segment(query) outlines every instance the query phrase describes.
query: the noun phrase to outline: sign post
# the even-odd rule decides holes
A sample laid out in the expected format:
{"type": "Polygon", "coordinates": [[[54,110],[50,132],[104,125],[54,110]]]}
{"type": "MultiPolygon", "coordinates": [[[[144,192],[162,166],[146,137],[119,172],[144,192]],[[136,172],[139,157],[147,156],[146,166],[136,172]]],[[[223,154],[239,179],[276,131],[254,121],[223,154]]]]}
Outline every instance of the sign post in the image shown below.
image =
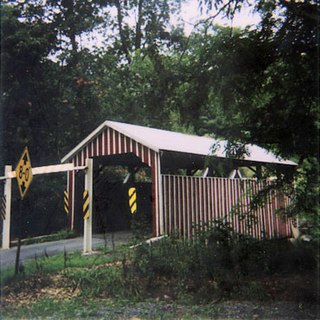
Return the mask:
{"type": "MultiPolygon", "coordinates": [[[[30,185],[33,178],[33,175],[48,174],[60,172],[66,172],[77,170],[83,170],[87,168],[83,166],[74,167],[73,163],[52,165],[32,168],[29,154],[27,148],[25,148],[20,160],[19,161],[15,171],[12,171],[12,166],[10,165],[5,166],[5,175],[0,177],[0,181],[4,180],[5,184],[3,196],[1,200],[1,213],[3,221],[2,232],[2,249],[9,249],[10,245],[10,229],[11,207],[12,179],[17,179],[20,194],[22,199],[25,195],[30,185]]],[[[66,206],[69,205],[68,195],[65,194],[65,209],[67,214],[68,214],[66,206]]],[[[18,213],[22,212],[22,201],[21,199],[19,209],[21,210],[18,213]]],[[[20,223],[20,216],[17,216],[18,223],[20,223]]]]}
{"type": "Polygon", "coordinates": [[[92,198],[93,192],[93,159],[88,158],[87,160],[86,158],[86,167],[87,167],[85,175],[85,191],[87,191],[87,195],[85,204],[84,208],[86,212],[85,211],[84,220],[84,233],[83,254],[87,254],[92,252],[92,222],[93,196],[92,198]]]}
{"type": "MultiPolygon", "coordinates": [[[[6,178],[5,183],[4,193],[5,205],[4,211],[5,213],[3,221],[2,246],[2,249],[9,249],[10,247],[10,230],[11,210],[11,178],[6,178]]],[[[12,166],[10,165],[6,165],[5,168],[5,176],[7,177],[10,171],[11,172],[12,170],[12,166]]]]}
{"type": "Polygon", "coordinates": [[[29,154],[27,146],[25,147],[17,166],[15,170],[16,174],[16,177],[21,198],[19,207],[18,226],[19,230],[17,252],[16,257],[15,270],[15,274],[18,274],[20,269],[19,267],[20,259],[21,237],[21,225],[22,209],[23,199],[27,192],[29,188],[33,178],[31,163],[29,154]]]}

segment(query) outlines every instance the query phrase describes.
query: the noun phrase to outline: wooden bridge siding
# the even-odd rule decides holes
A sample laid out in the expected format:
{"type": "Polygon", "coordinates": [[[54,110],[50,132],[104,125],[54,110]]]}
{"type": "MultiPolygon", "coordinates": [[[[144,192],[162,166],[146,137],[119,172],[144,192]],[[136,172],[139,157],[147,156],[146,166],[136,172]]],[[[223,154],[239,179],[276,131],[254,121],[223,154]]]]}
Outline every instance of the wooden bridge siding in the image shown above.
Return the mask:
{"type": "MultiPolygon", "coordinates": [[[[163,233],[160,213],[161,211],[161,202],[159,189],[161,191],[160,166],[160,161],[159,154],[153,150],[145,146],[131,138],[111,128],[107,127],[105,129],[95,136],[83,146],[71,160],[74,166],[84,166],[87,158],[88,158],[118,154],[132,153],[141,159],[141,161],[151,167],[152,177],[153,185],[152,183],[153,203],[153,235],[158,236],[163,233]]],[[[68,190],[71,198],[70,203],[70,213],[71,211],[70,224],[71,228],[73,228],[74,214],[74,199],[75,177],[75,173],[73,172],[68,175],[68,190]]]]}
{"type": "Polygon", "coordinates": [[[223,219],[230,224],[235,231],[244,234],[260,239],[262,238],[287,237],[291,235],[291,231],[290,226],[291,220],[286,217],[279,216],[275,213],[280,208],[289,204],[288,198],[282,193],[274,190],[273,194],[268,195],[266,203],[253,212],[251,217],[247,215],[242,217],[238,214],[233,214],[232,209],[239,204],[242,215],[248,210],[250,205],[251,195],[256,193],[263,188],[263,184],[254,180],[247,180],[220,178],[208,178],[167,175],[162,175],[162,179],[164,226],[164,232],[169,234],[176,233],[185,238],[189,238],[195,235],[196,230],[195,226],[201,229],[205,229],[209,223],[217,219],[223,219]]]}

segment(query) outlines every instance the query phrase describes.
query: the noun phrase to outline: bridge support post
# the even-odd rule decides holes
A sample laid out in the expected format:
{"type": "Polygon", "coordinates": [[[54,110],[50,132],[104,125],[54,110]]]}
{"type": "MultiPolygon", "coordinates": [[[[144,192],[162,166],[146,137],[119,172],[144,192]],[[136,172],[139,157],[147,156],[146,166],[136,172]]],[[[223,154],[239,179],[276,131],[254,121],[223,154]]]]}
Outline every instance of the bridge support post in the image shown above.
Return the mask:
{"type": "Polygon", "coordinates": [[[92,224],[93,202],[93,159],[88,158],[87,160],[86,158],[86,166],[87,168],[85,174],[85,188],[88,192],[89,198],[89,216],[88,218],[84,220],[84,231],[83,254],[87,254],[92,252],[92,224]]]}

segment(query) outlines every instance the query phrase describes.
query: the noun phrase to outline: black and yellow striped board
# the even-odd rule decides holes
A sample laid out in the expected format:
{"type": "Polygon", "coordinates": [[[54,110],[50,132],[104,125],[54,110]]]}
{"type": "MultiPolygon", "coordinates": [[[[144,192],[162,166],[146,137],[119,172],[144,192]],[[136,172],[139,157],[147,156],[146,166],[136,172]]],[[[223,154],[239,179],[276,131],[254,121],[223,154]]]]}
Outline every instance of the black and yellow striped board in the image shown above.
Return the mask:
{"type": "Polygon", "coordinates": [[[1,205],[1,216],[4,221],[6,217],[6,196],[4,196],[6,195],[2,196],[1,205]]]}
{"type": "Polygon", "coordinates": [[[89,195],[88,190],[84,190],[83,195],[83,210],[84,220],[87,220],[89,217],[90,212],[89,207],[89,195]]]}
{"type": "Polygon", "coordinates": [[[64,194],[64,209],[67,215],[69,214],[69,195],[67,191],[65,189],[64,194]]]}
{"type": "Polygon", "coordinates": [[[129,205],[131,213],[134,214],[137,212],[136,192],[136,188],[135,187],[131,187],[131,189],[130,187],[128,191],[129,199],[129,205]]]}

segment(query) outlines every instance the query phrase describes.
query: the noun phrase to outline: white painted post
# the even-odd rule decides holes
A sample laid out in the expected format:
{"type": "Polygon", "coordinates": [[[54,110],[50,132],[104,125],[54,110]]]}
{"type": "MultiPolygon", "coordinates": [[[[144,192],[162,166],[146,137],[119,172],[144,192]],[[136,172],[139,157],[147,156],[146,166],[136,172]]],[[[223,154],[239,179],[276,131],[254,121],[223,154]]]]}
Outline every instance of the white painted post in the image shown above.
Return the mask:
{"type": "MultiPolygon", "coordinates": [[[[3,221],[2,246],[2,249],[9,249],[10,247],[10,230],[11,210],[11,182],[11,178],[6,178],[5,182],[4,195],[6,198],[6,203],[5,218],[3,221]]],[[[12,170],[12,166],[10,165],[6,165],[5,168],[5,176],[7,177],[10,171],[11,172],[12,170]]]]}
{"type": "Polygon", "coordinates": [[[83,251],[84,255],[92,252],[92,229],[93,197],[93,159],[87,158],[86,161],[86,166],[87,168],[85,174],[85,188],[88,192],[89,198],[89,218],[84,220],[84,234],[83,251]]]}
{"type": "Polygon", "coordinates": [[[157,173],[158,177],[158,184],[159,202],[159,213],[160,217],[159,221],[160,225],[160,233],[156,235],[158,236],[162,236],[164,233],[164,217],[163,198],[163,192],[162,181],[160,155],[159,153],[158,158],[158,164],[157,162],[158,169],[157,173]]]}

